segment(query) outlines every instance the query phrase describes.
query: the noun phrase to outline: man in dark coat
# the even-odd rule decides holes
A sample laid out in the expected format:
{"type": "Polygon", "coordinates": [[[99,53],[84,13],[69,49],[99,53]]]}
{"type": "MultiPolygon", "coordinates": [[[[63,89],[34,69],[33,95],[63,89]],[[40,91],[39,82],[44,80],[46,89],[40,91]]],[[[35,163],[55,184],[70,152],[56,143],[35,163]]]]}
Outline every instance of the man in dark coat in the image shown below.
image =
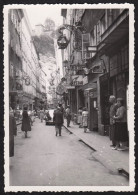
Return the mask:
{"type": "Polygon", "coordinates": [[[13,111],[10,107],[9,123],[9,157],[13,157],[14,155],[14,135],[17,135],[17,129],[16,122],[14,116],[13,111]]]}
{"type": "Polygon", "coordinates": [[[55,123],[56,137],[59,133],[59,136],[61,136],[61,130],[63,123],[63,114],[62,110],[60,106],[59,105],[55,111],[54,110],[54,115],[53,120],[55,123]]]}
{"type": "Polygon", "coordinates": [[[116,113],[117,108],[115,96],[111,95],[109,99],[110,105],[111,103],[110,110],[110,140],[112,141],[112,145],[110,146],[115,147],[116,146],[115,133],[115,122],[114,117],[116,113]]]}

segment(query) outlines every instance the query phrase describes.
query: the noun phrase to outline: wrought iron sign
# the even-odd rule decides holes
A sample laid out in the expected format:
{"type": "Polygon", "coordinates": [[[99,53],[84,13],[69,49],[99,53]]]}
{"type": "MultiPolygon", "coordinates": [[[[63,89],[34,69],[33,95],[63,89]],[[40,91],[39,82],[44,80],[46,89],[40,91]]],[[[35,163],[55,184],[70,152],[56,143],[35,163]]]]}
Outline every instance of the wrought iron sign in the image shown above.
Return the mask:
{"type": "Polygon", "coordinates": [[[92,73],[103,74],[105,73],[105,68],[100,64],[101,65],[96,65],[92,67],[91,71],[92,73]]]}
{"type": "Polygon", "coordinates": [[[65,37],[67,36],[62,35],[57,39],[57,43],[59,47],[59,49],[64,49],[68,46],[69,40],[65,37]]]}

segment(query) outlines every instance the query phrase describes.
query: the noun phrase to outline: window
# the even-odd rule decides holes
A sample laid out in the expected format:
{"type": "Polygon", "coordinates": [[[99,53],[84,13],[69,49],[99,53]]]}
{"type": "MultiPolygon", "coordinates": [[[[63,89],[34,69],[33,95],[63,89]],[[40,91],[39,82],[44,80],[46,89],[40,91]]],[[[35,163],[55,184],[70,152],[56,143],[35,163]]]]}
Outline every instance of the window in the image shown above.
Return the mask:
{"type": "Polygon", "coordinates": [[[82,34],[82,59],[90,58],[90,54],[88,53],[87,52],[87,48],[90,44],[90,34],[88,33],[86,34],[82,34]]]}
{"type": "Polygon", "coordinates": [[[124,9],[109,9],[108,11],[107,9],[108,23],[108,27],[113,23],[115,19],[119,16],[124,9]]]}
{"type": "MultiPolygon", "coordinates": [[[[91,46],[97,46],[97,38],[96,27],[98,26],[94,26],[94,29],[92,30],[90,34],[91,36],[91,46]]],[[[96,53],[90,53],[91,57],[95,56],[96,53]]]]}
{"type": "Polygon", "coordinates": [[[96,34],[96,25],[93,30],[91,32],[91,42],[92,46],[96,46],[97,45],[96,34]]]}
{"type": "Polygon", "coordinates": [[[100,28],[100,20],[97,24],[97,45],[99,43],[101,39],[100,28]]]}
{"type": "Polygon", "coordinates": [[[14,64],[10,63],[10,77],[13,77],[14,75],[14,70],[13,65],[14,64]]]}
{"type": "Polygon", "coordinates": [[[104,14],[100,21],[101,27],[101,34],[103,34],[105,32],[106,28],[106,27],[105,14],[104,14]]]}

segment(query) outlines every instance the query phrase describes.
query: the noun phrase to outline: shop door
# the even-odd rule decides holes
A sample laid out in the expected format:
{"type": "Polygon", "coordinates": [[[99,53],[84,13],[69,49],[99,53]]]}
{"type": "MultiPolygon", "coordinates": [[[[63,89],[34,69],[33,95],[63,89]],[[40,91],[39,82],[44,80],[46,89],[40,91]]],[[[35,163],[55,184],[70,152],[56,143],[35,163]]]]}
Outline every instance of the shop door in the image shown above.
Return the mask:
{"type": "Polygon", "coordinates": [[[93,131],[98,131],[98,118],[97,103],[97,98],[90,98],[90,123],[89,121],[90,126],[90,130],[93,131]]]}

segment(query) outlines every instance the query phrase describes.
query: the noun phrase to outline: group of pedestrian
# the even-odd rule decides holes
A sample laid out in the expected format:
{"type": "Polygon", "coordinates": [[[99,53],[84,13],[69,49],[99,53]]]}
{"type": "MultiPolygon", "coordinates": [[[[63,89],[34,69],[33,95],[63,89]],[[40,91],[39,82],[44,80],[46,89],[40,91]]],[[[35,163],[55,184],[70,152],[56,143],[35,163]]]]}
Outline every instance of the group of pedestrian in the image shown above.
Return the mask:
{"type": "Polygon", "coordinates": [[[115,96],[111,95],[113,96],[110,96],[109,101],[111,103],[110,110],[110,138],[112,142],[111,148],[112,147],[113,151],[114,150],[122,151],[127,149],[126,144],[128,141],[128,135],[127,124],[127,120],[126,109],[124,105],[124,101],[123,98],[117,98],[117,102],[115,96]]]}

